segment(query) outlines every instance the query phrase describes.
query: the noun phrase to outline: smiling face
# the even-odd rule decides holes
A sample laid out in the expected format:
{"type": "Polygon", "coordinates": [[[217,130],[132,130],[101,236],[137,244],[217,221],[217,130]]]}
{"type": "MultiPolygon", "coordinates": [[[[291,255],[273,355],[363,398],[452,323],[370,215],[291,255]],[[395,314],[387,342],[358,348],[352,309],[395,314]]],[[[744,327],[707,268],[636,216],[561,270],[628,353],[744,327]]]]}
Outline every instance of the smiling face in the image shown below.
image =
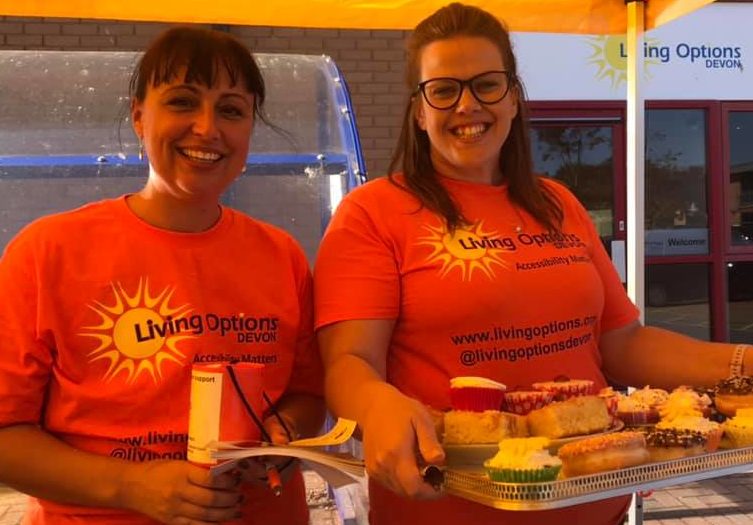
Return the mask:
{"type": "Polygon", "coordinates": [[[244,82],[231,83],[229,75],[220,67],[212,88],[200,83],[185,83],[185,71],[180,71],[172,81],[149,86],[143,100],[133,101],[131,115],[135,132],[143,142],[150,166],[150,173],[147,187],[160,195],[183,201],[217,202],[221,194],[235,179],[245,166],[254,120],[254,95],[246,91],[244,82]]]}
{"type": "MultiPolygon", "coordinates": [[[[477,101],[466,85],[458,104],[448,110],[438,110],[430,106],[422,96],[417,97],[416,118],[419,127],[428,133],[430,144],[430,156],[435,170],[442,175],[455,179],[488,184],[501,180],[500,165],[500,150],[509,135],[511,124],[518,111],[516,89],[512,88],[505,98],[495,104],[483,104],[477,101]]],[[[424,47],[420,56],[420,81],[441,77],[448,77],[466,80],[485,72],[506,69],[499,48],[487,38],[459,36],[432,42],[424,47]]]]}

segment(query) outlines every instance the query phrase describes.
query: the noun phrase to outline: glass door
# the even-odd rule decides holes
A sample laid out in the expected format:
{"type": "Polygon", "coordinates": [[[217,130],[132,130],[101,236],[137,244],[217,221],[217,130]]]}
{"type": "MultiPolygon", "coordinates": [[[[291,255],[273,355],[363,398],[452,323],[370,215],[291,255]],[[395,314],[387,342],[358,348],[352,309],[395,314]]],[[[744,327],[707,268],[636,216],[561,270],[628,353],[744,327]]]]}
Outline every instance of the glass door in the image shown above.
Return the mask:
{"type": "Polygon", "coordinates": [[[723,130],[726,134],[724,145],[725,209],[725,246],[726,278],[727,334],[731,342],[753,343],[753,147],[753,103],[731,103],[724,104],[722,110],[723,130]]]}
{"type": "MultiPolygon", "coordinates": [[[[586,107],[571,110],[533,105],[531,124],[531,140],[534,168],[537,173],[545,175],[564,183],[576,196],[588,211],[608,251],[612,253],[612,241],[625,239],[624,172],[624,123],[621,108],[586,107]]],[[[621,262],[615,261],[619,269],[621,262]]]]}

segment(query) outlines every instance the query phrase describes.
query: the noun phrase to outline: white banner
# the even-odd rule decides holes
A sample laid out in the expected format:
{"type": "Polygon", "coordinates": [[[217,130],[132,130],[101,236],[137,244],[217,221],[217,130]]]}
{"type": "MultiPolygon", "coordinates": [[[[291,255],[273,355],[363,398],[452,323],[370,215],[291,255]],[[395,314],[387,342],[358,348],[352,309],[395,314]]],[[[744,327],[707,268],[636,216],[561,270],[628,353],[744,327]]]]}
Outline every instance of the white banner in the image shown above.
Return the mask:
{"type": "MultiPolygon", "coordinates": [[[[753,4],[713,4],[707,7],[659,28],[646,33],[644,44],[645,67],[641,87],[647,100],[682,100],[699,99],[722,100],[749,100],[753,98],[753,4]]],[[[625,100],[626,60],[625,37],[620,35],[604,36],[517,33],[513,35],[518,64],[530,100],[625,100]]]]}

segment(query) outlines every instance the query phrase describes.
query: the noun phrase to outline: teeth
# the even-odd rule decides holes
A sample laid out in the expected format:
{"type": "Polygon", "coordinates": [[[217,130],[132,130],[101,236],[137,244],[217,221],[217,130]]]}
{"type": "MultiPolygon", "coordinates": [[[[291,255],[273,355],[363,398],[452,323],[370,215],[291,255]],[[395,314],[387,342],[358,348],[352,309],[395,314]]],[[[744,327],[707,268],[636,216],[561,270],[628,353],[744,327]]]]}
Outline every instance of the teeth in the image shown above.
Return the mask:
{"type": "Polygon", "coordinates": [[[476,124],[474,125],[462,126],[455,128],[454,133],[457,136],[463,138],[474,138],[480,136],[487,128],[487,124],[476,124]]]}
{"type": "Polygon", "coordinates": [[[187,156],[194,159],[205,161],[215,161],[220,159],[221,155],[217,153],[208,152],[197,150],[187,149],[183,149],[182,152],[187,156]]]}

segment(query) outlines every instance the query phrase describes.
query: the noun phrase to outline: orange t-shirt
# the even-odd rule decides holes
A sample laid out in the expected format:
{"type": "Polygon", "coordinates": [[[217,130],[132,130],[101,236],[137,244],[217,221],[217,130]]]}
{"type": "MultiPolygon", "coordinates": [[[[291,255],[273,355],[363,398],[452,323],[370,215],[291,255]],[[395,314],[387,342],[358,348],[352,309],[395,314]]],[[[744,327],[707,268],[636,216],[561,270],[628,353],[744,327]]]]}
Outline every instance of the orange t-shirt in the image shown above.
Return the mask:
{"type": "MultiPolygon", "coordinates": [[[[470,224],[449,235],[441,217],[421,206],[415,197],[387,179],[375,180],[349,194],[341,203],[323,239],[315,268],[315,306],[317,328],[340,321],[359,319],[396,319],[387,359],[387,380],[406,394],[440,410],[449,408],[449,379],[456,376],[484,376],[513,387],[523,387],[561,375],[595,381],[597,388],[605,385],[598,342],[601,333],[627,325],[637,319],[639,313],[626,294],[585,209],[564,187],[551,181],[543,180],[559,196],[565,217],[560,235],[550,235],[530,215],[511,204],[506,186],[492,186],[440,178],[470,224]]],[[[615,522],[625,509],[625,499],[555,511],[549,515],[493,511],[476,504],[449,497],[441,503],[402,500],[380,487],[372,487],[372,517],[375,524],[413,523],[415,519],[440,524],[457,522],[523,524],[548,522],[557,523],[602,524],[615,522]]]]}
{"type": "MultiPolygon", "coordinates": [[[[47,431],[80,450],[136,461],[186,457],[191,366],[230,360],[264,364],[263,389],[274,402],[286,391],[322,395],[322,368],[314,340],[310,274],[306,258],[297,243],[284,231],[224,207],[220,221],[208,231],[199,233],[176,233],[155,228],[135,217],[122,197],[90,204],[73,211],[43,218],[26,227],[8,246],[0,262],[0,334],[0,427],[20,423],[40,424],[47,431]]],[[[148,523],[147,519],[111,509],[85,508],[41,500],[33,505],[38,523],[75,521],[82,518],[99,523],[148,523]]],[[[252,523],[265,523],[271,518],[284,520],[294,509],[290,501],[270,505],[257,501],[256,507],[279,509],[253,518],[252,523]]],[[[299,484],[300,505],[306,506],[303,485],[299,484]]]]}

